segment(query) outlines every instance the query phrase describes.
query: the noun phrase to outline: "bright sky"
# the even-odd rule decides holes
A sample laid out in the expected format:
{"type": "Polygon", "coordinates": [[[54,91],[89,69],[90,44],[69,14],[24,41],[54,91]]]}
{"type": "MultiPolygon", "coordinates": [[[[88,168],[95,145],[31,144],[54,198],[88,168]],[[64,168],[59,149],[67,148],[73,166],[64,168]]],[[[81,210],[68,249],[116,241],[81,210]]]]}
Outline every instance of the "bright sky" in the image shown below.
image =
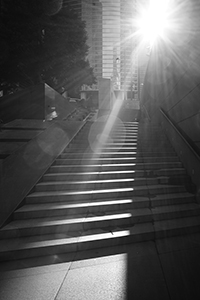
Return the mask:
{"type": "Polygon", "coordinates": [[[137,21],[137,25],[139,34],[147,41],[152,45],[159,36],[163,37],[165,32],[165,30],[169,25],[169,16],[170,0],[150,0],[148,5],[144,8],[141,10],[140,15],[137,21]]]}

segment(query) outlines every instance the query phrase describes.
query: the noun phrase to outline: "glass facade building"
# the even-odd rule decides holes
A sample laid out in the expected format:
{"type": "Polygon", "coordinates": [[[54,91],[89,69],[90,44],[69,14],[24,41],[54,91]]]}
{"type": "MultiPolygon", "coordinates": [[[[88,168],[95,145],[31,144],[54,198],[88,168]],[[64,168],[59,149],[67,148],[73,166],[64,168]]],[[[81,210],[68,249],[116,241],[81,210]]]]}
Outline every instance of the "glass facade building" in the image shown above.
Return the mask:
{"type": "Polygon", "coordinates": [[[110,78],[113,82],[114,89],[125,90],[132,90],[136,95],[138,88],[138,63],[137,42],[134,33],[133,20],[136,14],[137,4],[137,0],[68,0],[67,3],[70,4],[77,13],[86,24],[89,50],[88,57],[90,64],[94,68],[94,73],[97,78],[110,78]]]}

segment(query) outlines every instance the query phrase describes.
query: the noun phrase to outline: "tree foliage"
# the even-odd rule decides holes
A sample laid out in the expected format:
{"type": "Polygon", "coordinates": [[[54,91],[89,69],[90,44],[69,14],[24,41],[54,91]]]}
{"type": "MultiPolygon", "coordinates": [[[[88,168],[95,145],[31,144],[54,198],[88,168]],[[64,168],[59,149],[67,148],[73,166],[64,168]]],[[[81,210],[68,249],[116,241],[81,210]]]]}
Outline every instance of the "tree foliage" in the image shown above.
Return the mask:
{"type": "Polygon", "coordinates": [[[87,36],[84,22],[79,19],[68,7],[63,8],[61,0],[54,1],[42,0],[22,0],[18,1],[14,0],[6,0],[2,2],[3,4],[0,25],[1,29],[0,34],[0,75],[1,85],[0,89],[4,89],[4,93],[30,85],[36,84],[40,82],[46,82],[55,89],[59,91],[67,90],[69,93],[73,94],[77,92],[82,84],[91,84],[95,82],[93,71],[86,59],[88,50],[86,43],[87,36]]]}

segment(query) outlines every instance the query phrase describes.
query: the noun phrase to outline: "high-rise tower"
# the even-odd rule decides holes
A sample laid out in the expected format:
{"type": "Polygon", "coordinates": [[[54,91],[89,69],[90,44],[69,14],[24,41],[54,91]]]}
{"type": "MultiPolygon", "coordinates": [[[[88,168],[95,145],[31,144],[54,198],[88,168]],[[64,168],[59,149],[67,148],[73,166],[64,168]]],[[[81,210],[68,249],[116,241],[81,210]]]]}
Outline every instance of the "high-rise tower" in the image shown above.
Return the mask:
{"type": "Polygon", "coordinates": [[[102,50],[103,48],[102,56],[102,73],[104,78],[112,78],[115,89],[128,90],[133,90],[137,95],[138,77],[138,67],[137,42],[133,24],[134,17],[136,17],[137,1],[135,0],[100,0],[102,3],[102,18],[103,22],[102,29],[102,50]]]}
{"type": "Polygon", "coordinates": [[[137,4],[137,0],[65,0],[81,18],[86,23],[86,27],[88,39],[87,41],[89,48],[88,59],[94,70],[94,73],[97,78],[110,78],[113,82],[114,89],[128,91],[132,91],[137,99],[138,83],[138,65],[137,42],[136,37],[134,34],[133,20],[136,15],[137,4]]]}

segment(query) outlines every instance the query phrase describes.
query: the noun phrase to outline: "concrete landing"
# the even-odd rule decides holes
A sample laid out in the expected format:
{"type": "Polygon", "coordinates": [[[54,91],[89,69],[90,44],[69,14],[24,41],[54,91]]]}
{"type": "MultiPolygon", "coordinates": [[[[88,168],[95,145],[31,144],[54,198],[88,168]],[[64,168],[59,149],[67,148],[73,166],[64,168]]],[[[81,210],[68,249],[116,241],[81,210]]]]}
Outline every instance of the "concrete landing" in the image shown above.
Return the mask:
{"type": "Polygon", "coordinates": [[[80,300],[84,299],[91,300],[118,299],[128,300],[132,299],[137,300],[151,299],[158,300],[182,300],[199,299],[200,295],[200,288],[199,284],[200,274],[200,234],[195,234],[188,236],[176,237],[154,241],[119,246],[112,248],[97,249],[84,252],[79,252],[51,257],[46,257],[0,264],[0,300],[40,300],[44,299],[53,300],[80,300]]]}
{"type": "Polygon", "coordinates": [[[16,120],[5,125],[4,126],[0,134],[0,158],[4,158],[0,162],[0,227],[21,202],[35,184],[56,158],[70,142],[84,124],[84,122],[67,122],[63,121],[45,122],[38,120],[16,120]],[[12,145],[16,142],[15,147],[12,145]]]}
{"type": "Polygon", "coordinates": [[[25,120],[21,119],[17,119],[15,120],[10,122],[2,126],[2,130],[0,132],[0,156],[1,158],[5,158],[7,157],[23,146],[32,139],[34,138],[52,125],[52,123],[41,120],[33,120],[29,119],[25,120]]]}
{"type": "Polygon", "coordinates": [[[2,128],[5,129],[27,129],[40,130],[44,130],[50,126],[52,124],[49,122],[41,120],[27,119],[16,119],[6,124],[4,124],[2,128]]]}

